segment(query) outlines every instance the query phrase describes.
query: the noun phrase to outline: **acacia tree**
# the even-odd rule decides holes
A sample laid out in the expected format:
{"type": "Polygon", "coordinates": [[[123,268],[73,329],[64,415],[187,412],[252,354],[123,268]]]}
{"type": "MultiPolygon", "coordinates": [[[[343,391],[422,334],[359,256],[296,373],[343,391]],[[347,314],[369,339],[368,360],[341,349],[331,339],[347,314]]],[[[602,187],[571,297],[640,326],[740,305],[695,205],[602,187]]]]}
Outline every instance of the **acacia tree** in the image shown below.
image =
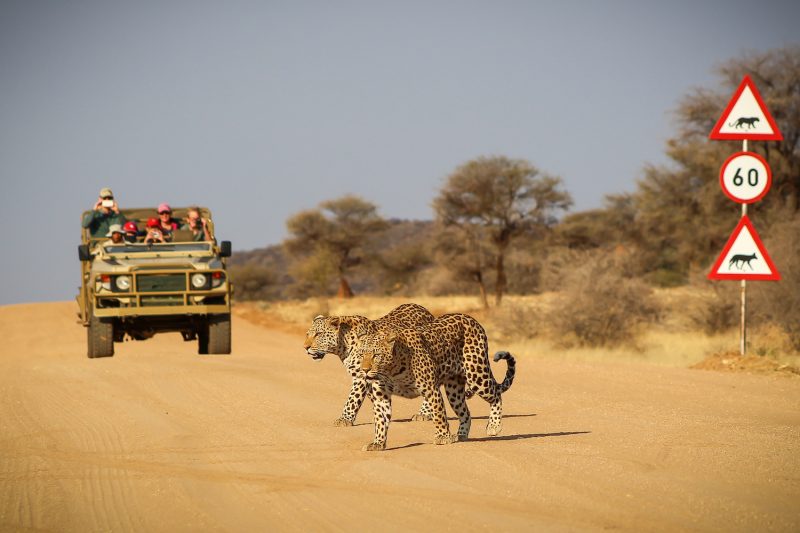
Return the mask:
{"type": "Polygon", "coordinates": [[[557,177],[540,174],[539,170],[527,161],[500,156],[476,158],[460,166],[450,175],[433,204],[438,221],[446,226],[455,226],[466,229],[473,225],[482,226],[495,250],[495,301],[499,306],[507,286],[504,262],[508,247],[514,238],[537,227],[552,226],[556,221],[556,214],[569,208],[572,203],[571,194],[561,189],[562,181],[557,177]]]}
{"type": "Polygon", "coordinates": [[[317,209],[299,212],[287,220],[287,228],[291,236],[283,243],[290,254],[301,259],[301,267],[296,270],[301,275],[316,277],[310,282],[317,287],[324,286],[333,269],[339,277],[338,297],[350,298],[354,295],[346,276],[349,270],[362,262],[365,244],[372,235],[386,228],[386,221],[379,216],[375,205],[355,195],[348,195],[341,198],[322,202],[317,209]],[[325,265],[332,265],[331,269],[321,268],[325,265]]]}

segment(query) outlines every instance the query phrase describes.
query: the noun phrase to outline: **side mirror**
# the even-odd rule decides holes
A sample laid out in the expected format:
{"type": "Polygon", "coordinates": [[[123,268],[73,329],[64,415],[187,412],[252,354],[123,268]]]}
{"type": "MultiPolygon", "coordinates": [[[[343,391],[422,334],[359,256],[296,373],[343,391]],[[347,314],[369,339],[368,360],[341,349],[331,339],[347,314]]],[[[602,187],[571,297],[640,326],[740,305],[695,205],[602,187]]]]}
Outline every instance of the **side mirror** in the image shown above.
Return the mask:
{"type": "Polygon", "coordinates": [[[92,257],[89,250],[89,245],[83,244],[78,246],[78,250],[79,260],[83,262],[84,261],[91,261],[92,257]]]}
{"type": "Polygon", "coordinates": [[[220,251],[219,253],[220,257],[230,257],[232,254],[232,248],[231,241],[221,241],[220,246],[220,251]]]}

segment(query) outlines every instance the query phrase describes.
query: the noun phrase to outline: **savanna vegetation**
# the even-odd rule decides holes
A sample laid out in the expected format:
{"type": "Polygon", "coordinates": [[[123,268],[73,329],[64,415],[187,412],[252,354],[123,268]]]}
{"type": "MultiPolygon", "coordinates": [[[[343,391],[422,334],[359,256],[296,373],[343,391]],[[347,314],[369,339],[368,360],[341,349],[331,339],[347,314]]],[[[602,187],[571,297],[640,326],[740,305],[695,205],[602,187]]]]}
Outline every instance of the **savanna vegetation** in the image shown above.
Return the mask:
{"type": "Polygon", "coordinates": [[[752,348],[763,353],[800,351],[800,45],[733,58],[718,68],[719,87],[697,87],[683,96],[676,111],[677,130],[664,147],[671,163],[662,166],[646,165],[634,191],[607,196],[601,209],[570,213],[572,200],[560,177],[547,174],[531,162],[500,155],[478,157],[465,162],[447,176],[433,202],[432,220],[384,220],[378,206],[356,195],[343,196],[292,216],[287,222],[288,238],[280,245],[236,254],[232,261],[237,299],[276,302],[293,299],[319,303],[319,298],[384,297],[386,301],[435,298],[441,311],[455,311],[440,302],[468,294],[501,336],[528,339],[545,336],[560,346],[635,346],[646,328],[657,327],[664,331],[701,331],[711,336],[738,325],[738,282],[708,282],[705,275],[738,221],[741,208],[721,193],[718,174],[724,159],[741,149],[741,141],[708,141],[708,135],[745,73],[752,77],[785,140],[750,142],[749,150],[764,156],[772,170],[773,182],[769,194],[748,211],[783,278],[781,282],[749,282],[751,325],[771,340],[768,347],[753,340],[752,348]]]}

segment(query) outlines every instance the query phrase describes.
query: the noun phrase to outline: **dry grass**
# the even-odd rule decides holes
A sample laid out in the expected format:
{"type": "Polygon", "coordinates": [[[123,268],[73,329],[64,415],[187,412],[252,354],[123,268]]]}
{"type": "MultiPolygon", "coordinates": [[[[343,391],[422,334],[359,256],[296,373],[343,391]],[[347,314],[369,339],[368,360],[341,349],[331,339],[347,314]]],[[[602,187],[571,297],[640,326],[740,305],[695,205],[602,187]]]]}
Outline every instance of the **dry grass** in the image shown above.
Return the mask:
{"type": "MultiPolygon", "coordinates": [[[[551,357],[575,361],[630,361],[676,367],[686,367],[698,364],[715,354],[738,351],[739,335],[736,328],[714,333],[705,333],[688,313],[693,306],[708,296],[694,288],[656,289],[654,296],[664,311],[661,321],[644,328],[635,339],[619,346],[597,348],[576,346],[566,347],[553,331],[548,317],[559,298],[558,292],[531,296],[506,296],[502,306],[485,310],[476,296],[421,297],[357,297],[345,300],[320,298],[294,301],[236,303],[236,313],[251,321],[299,333],[304,333],[316,315],[360,315],[373,319],[380,317],[398,305],[412,301],[426,307],[435,315],[454,312],[471,314],[483,324],[489,337],[491,352],[506,350],[521,358],[551,357]]],[[[748,349],[751,354],[768,357],[782,364],[800,366],[800,357],[792,351],[791,344],[778,327],[759,327],[748,332],[748,349]]]]}

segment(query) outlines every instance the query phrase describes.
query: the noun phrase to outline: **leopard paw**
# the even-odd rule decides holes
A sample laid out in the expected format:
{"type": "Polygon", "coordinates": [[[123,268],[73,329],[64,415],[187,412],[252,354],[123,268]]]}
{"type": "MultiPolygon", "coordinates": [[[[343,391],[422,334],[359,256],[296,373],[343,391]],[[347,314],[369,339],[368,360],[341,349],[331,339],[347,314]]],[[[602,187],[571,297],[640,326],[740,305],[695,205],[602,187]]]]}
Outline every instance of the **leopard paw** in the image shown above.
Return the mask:
{"type": "Polygon", "coordinates": [[[349,419],[343,418],[336,418],[338,419],[334,420],[333,425],[337,427],[343,427],[352,426],[354,425],[354,421],[349,419]]]}
{"type": "Polygon", "coordinates": [[[501,426],[499,425],[488,425],[486,429],[486,431],[487,435],[492,436],[496,436],[500,434],[501,430],[501,426]]]}
{"type": "Polygon", "coordinates": [[[434,444],[438,445],[442,445],[454,443],[459,441],[458,435],[450,434],[440,435],[442,436],[436,436],[434,440],[434,444]]]}
{"type": "Polygon", "coordinates": [[[386,445],[384,444],[372,442],[362,447],[362,451],[381,451],[385,450],[386,445]]]}

